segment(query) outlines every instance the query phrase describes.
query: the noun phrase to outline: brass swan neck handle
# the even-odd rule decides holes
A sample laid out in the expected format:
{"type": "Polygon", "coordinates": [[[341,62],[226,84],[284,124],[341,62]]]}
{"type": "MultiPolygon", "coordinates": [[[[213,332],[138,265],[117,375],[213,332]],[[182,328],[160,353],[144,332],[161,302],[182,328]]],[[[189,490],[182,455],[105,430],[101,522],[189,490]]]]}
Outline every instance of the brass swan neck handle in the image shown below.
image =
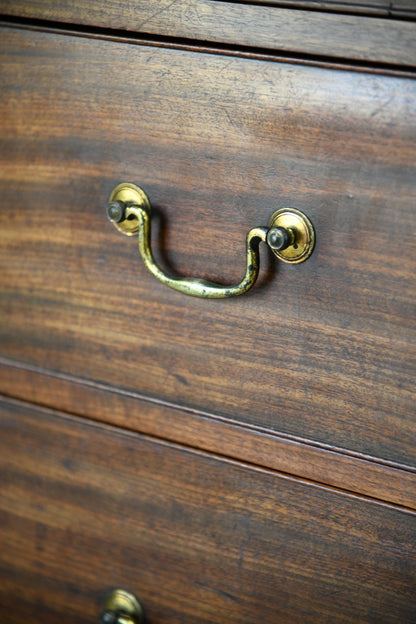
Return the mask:
{"type": "Polygon", "coordinates": [[[173,289],[188,295],[203,298],[228,298],[243,294],[253,286],[259,274],[259,243],[264,241],[278,258],[288,263],[300,263],[307,259],[313,251],[315,237],[313,225],[302,212],[294,208],[282,208],[272,214],[267,227],[254,227],[246,235],[246,269],[242,280],[234,285],[225,286],[197,278],[170,276],[159,267],[153,256],[151,248],[151,205],[146,193],[139,187],[131,183],[121,183],[111,193],[107,208],[107,215],[109,219],[119,231],[130,236],[137,234],[139,252],[146,267],[160,282],[173,289]]]}

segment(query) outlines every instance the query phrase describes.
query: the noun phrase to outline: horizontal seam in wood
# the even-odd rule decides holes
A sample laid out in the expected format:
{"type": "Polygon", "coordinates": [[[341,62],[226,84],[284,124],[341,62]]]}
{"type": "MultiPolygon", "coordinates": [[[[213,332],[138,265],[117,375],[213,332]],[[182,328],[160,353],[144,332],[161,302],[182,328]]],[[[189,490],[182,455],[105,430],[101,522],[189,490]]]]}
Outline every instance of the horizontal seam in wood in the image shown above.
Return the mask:
{"type": "Polygon", "coordinates": [[[261,474],[275,475],[280,478],[307,486],[312,487],[356,500],[416,516],[416,510],[410,507],[355,492],[294,475],[285,472],[218,453],[209,451],[182,443],[171,441],[157,436],[139,432],[127,427],[105,422],[99,422],[94,419],[76,414],[54,409],[46,406],[34,405],[27,401],[0,394],[0,400],[25,407],[31,406],[35,409],[40,409],[51,415],[56,413],[61,418],[78,422],[96,429],[107,430],[121,435],[132,436],[141,438],[166,447],[188,452],[198,456],[209,458],[238,467],[245,468],[261,474]]]}
{"type": "Polygon", "coordinates": [[[43,19],[21,18],[0,14],[0,27],[6,27],[87,38],[92,38],[134,45],[151,46],[199,53],[229,56],[254,60],[328,68],[334,70],[351,71],[397,77],[416,78],[416,64],[410,66],[397,63],[392,63],[304,53],[268,48],[259,48],[252,46],[234,44],[223,42],[219,43],[206,40],[182,38],[113,29],[105,27],[58,22],[43,19]]]}
{"type": "MultiPolygon", "coordinates": [[[[242,421],[233,419],[187,406],[173,403],[125,389],[114,387],[101,382],[80,378],[69,374],[51,370],[0,356],[0,365],[11,367],[36,374],[101,392],[107,392],[117,396],[128,398],[173,411],[180,411],[189,415],[193,415],[215,423],[222,423],[229,426],[268,436],[277,440],[300,444],[306,447],[338,455],[344,458],[354,459],[412,474],[416,474],[416,467],[391,461],[340,447],[335,446],[277,431],[242,421]]],[[[49,409],[55,409],[67,413],[71,413],[49,404],[26,401],[49,409]]],[[[3,391],[3,395],[20,400],[20,398],[9,395],[3,391]]],[[[91,418],[95,423],[96,419],[91,418]]],[[[85,417],[77,414],[81,418],[85,417]]]]}

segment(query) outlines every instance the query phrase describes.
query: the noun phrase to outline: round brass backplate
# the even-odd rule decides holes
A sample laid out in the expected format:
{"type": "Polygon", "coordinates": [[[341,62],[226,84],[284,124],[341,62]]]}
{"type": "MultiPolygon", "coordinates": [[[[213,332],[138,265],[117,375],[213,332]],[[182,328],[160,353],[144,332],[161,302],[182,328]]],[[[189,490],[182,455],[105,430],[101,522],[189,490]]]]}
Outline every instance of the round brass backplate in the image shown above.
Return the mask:
{"type": "Polygon", "coordinates": [[[268,224],[268,228],[277,227],[290,228],[295,234],[294,242],[285,249],[278,251],[272,249],[273,253],[281,260],[288,263],[300,263],[305,261],[311,254],[313,250],[315,242],[315,234],[313,226],[311,222],[306,215],[296,208],[282,208],[273,213],[268,224]]]}
{"type": "Polygon", "coordinates": [[[144,617],[141,605],[134,595],[122,589],[116,589],[109,594],[105,606],[105,613],[114,614],[114,620],[108,620],[111,621],[121,621],[133,624],[144,624],[144,617]],[[120,620],[116,620],[117,616],[120,620]]]}
{"type": "Polygon", "coordinates": [[[140,206],[150,212],[151,208],[150,202],[145,192],[138,186],[132,183],[121,183],[113,189],[108,202],[120,201],[126,204],[126,218],[121,222],[113,224],[119,231],[129,236],[136,234],[138,230],[137,218],[129,208],[130,205],[140,206]]]}

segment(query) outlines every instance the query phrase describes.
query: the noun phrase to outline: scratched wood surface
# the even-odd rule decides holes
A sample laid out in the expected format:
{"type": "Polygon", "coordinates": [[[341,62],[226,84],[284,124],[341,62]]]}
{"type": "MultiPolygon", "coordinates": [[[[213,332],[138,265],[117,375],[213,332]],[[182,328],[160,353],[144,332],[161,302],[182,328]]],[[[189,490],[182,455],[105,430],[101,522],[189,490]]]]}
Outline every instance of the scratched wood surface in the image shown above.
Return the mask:
{"type": "Polygon", "coordinates": [[[416,27],[414,22],[399,19],[389,20],[384,17],[355,15],[347,12],[335,13],[319,11],[310,11],[258,4],[227,2],[211,0],[159,0],[155,3],[145,0],[103,2],[86,0],[63,0],[58,3],[53,0],[0,0],[0,13],[6,16],[43,19],[73,25],[95,26],[112,30],[189,40],[196,40],[220,45],[227,44],[291,54],[347,59],[362,62],[416,66],[416,27]]]}
{"type": "MultiPolygon", "coordinates": [[[[1,32],[0,173],[1,195],[0,293],[1,297],[0,354],[11,359],[276,431],[404,464],[415,465],[414,420],[415,338],[415,254],[414,223],[416,143],[415,80],[163,49],[10,28],[1,32]],[[172,271],[232,284],[242,276],[244,235],[251,226],[266,224],[272,211],[281,206],[294,205],[308,213],[318,233],[314,255],[302,266],[277,265],[263,250],[261,278],[251,294],[229,301],[203,301],[178,294],[157,283],[141,263],[134,240],[121,236],[106,219],[103,210],[112,187],[125,179],[143,185],[155,208],[154,246],[160,261],[172,271]]],[[[132,413],[130,427],[138,426],[132,413]]]]}
{"type": "MultiPolygon", "coordinates": [[[[416,13],[416,8],[415,3],[411,0],[397,0],[393,1],[383,0],[267,0],[267,4],[264,0],[240,0],[241,2],[249,4],[265,4],[280,7],[291,7],[299,9],[311,10],[328,11],[348,12],[371,15],[381,15],[390,17],[397,16],[406,16],[413,17],[416,13]]],[[[224,2],[231,2],[234,0],[221,0],[224,2]]]]}
{"type": "Polygon", "coordinates": [[[149,624],[236,624],[290,622],[314,623],[329,622],[360,622],[410,624],[416,618],[415,582],[416,578],[415,515],[397,509],[286,478],[269,471],[256,470],[234,462],[78,419],[4,400],[0,405],[0,609],[1,621],[16,624],[72,623],[89,624],[97,619],[109,589],[122,586],[140,596],[149,624]]]}

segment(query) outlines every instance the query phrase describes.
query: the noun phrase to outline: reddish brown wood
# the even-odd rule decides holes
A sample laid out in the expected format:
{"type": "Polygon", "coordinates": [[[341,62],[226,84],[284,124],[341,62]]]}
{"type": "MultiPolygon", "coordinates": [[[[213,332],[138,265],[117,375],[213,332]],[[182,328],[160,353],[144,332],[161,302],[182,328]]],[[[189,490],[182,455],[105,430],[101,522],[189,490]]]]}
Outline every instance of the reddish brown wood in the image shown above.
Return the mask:
{"type": "Polygon", "coordinates": [[[2,31],[3,63],[0,111],[1,139],[1,354],[36,366],[106,384],[280,432],[414,466],[415,259],[414,218],[416,144],[415,81],[248,60],[11,29],[2,31]],[[265,225],[273,209],[290,204],[307,211],[317,230],[317,247],[310,261],[297,267],[278,266],[263,253],[263,274],[254,292],[236,300],[209,302],[182,296],[156,283],[141,264],[134,242],[116,232],[103,213],[110,190],[123,179],[144,185],[156,210],[155,246],[173,271],[229,283],[241,277],[245,233],[252,225],[265,225]]]}
{"type": "Polygon", "coordinates": [[[25,400],[46,405],[91,419],[107,422],[200,449],[317,482],[411,508],[416,509],[416,477],[412,468],[398,465],[384,465],[373,458],[350,455],[337,449],[330,449],[312,444],[307,441],[280,436],[266,431],[210,415],[182,409],[156,401],[151,401],[133,394],[119,391],[65,376],[57,376],[0,360],[0,392],[25,400]]]}
{"type": "Polygon", "coordinates": [[[93,26],[157,36],[165,36],[191,40],[209,41],[218,44],[229,44],[302,54],[410,66],[415,67],[416,50],[415,24],[402,20],[387,20],[382,18],[291,9],[252,4],[230,3],[212,0],[160,0],[156,3],[145,0],[103,2],[84,0],[67,0],[57,3],[53,0],[2,0],[2,15],[43,19],[86,26],[93,26]]]}
{"type": "Polygon", "coordinates": [[[36,622],[87,623],[95,621],[108,590],[121,585],[140,595],[149,623],[214,624],[260,622],[357,622],[398,623],[413,622],[416,612],[414,585],[416,578],[415,515],[326,490],[243,465],[60,414],[5,401],[0,406],[0,471],[0,522],[1,620],[16,623],[36,622]]]}
{"type": "Polygon", "coordinates": [[[416,620],[414,381],[416,377],[415,259],[416,101],[414,23],[386,17],[415,15],[409,0],[224,2],[211,0],[72,2],[2,0],[0,12],[11,27],[0,27],[0,391],[12,398],[0,399],[0,622],[9,624],[95,622],[108,590],[119,585],[140,595],[148,624],[360,622],[410,624],[416,620]],[[317,230],[317,247],[309,262],[299,267],[278,266],[263,252],[261,278],[252,293],[233,301],[198,301],[167,290],[146,273],[133,242],[119,235],[103,216],[110,189],[124,179],[144,185],[154,207],[154,245],[159,261],[171,271],[231,283],[241,278],[245,232],[254,225],[266,225],[270,212],[283,205],[295,205],[308,213],[317,230]]]}

